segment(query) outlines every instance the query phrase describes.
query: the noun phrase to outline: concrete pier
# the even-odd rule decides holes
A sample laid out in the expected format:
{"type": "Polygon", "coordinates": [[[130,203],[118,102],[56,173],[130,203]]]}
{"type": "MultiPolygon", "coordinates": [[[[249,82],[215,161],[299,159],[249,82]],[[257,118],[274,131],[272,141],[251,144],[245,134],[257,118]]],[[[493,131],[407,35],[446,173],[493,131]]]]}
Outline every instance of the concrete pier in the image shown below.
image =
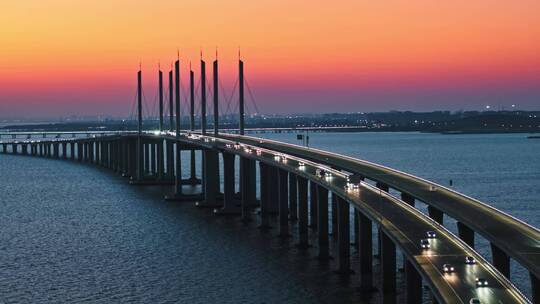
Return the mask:
{"type": "Polygon", "coordinates": [[[382,231],[380,231],[379,234],[381,238],[381,265],[382,283],[382,287],[383,299],[384,303],[395,303],[396,297],[396,249],[394,244],[390,238],[382,231]]]}
{"type": "Polygon", "coordinates": [[[359,260],[360,286],[361,291],[365,292],[369,292],[373,291],[373,254],[372,231],[372,223],[370,219],[362,213],[358,213],[359,226],[358,245],[359,260]]]}
{"type": "Polygon", "coordinates": [[[342,198],[337,196],[338,231],[338,272],[342,274],[351,274],[350,259],[350,208],[349,203],[342,198]]]}
{"type": "Polygon", "coordinates": [[[311,181],[309,183],[310,210],[309,208],[310,216],[310,223],[309,227],[316,231],[317,229],[317,185],[315,182],[311,181]]]}
{"type": "Polygon", "coordinates": [[[279,237],[290,237],[289,230],[289,217],[288,219],[289,214],[288,195],[289,195],[288,190],[288,172],[282,169],[278,169],[278,186],[279,208],[279,237]]]}
{"type": "Polygon", "coordinates": [[[422,303],[422,279],[419,273],[409,261],[405,261],[404,268],[405,268],[406,284],[406,296],[408,304],[413,304],[422,303]]]}
{"type": "Polygon", "coordinates": [[[325,187],[318,185],[316,189],[317,193],[317,211],[318,235],[319,259],[325,260],[330,258],[329,238],[328,215],[328,199],[329,191],[325,187]]]}
{"type": "Polygon", "coordinates": [[[295,174],[291,173],[289,173],[289,220],[294,221],[298,220],[298,203],[297,184],[297,179],[295,174]]]}
{"type": "Polygon", "coordinates": [[[298,200],[298,222],[299,244],[299,248],[306,248],[309,246],[308,239],[308,181],[304,177],[298,176],[297,178],[298,200]]]}

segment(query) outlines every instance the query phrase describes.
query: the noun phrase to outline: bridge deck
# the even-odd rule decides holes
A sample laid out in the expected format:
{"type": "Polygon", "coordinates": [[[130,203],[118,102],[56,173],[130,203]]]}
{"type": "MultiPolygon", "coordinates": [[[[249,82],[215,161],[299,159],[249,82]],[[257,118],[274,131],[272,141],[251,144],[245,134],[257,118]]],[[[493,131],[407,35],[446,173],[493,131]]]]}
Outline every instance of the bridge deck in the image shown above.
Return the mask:
{"type": "Polygon", "coordinates": [[[429,205],[433,206],[466,225],[483,236],[525,267],[536,276],[540,278],[540,231],[529,225],[509,215],[469,197],[444,187],[405,173],[379,165],[326,151],[263,139],[243,136],[226,135],[225,137],[249,144],[279,151],[312,160],[350,172],[357,173],[369,179],[383,183],[397,190],[407,193],[429,205]],[[431,191],[432,185],[437,190],[431,191]]]}
{"type": "MultiPolygon", "coordinates": [[[[488,303],[496,302],[509,303],[527,303],[527,301],[517,289],[489,263],[445,228],[404,202],[366,183],[362,183],[359,191],[345,190],[346,178],[338,174],[330,179],[316,177],[316,169],[322,164],[330,165],[351,172],[358,172],[371,179],[364,169],[375,165],[326,152],[255,138],[228,135],[224,138],[218,138],[214,140],[194,139],[183,135],[179,137],[161,134],[146,133],[144,137],[151,139],[159,139],[178,140],[183,143],[230,152],[244,157],[258,160],[294,173],[322,185],[346,200],[355,208],[373,220],[386,233],[408,258],[434,292],[439,301],[449,303],[467,303],[470,298],[478,297],[488,303]],[[227,146],[233,140],[271,150],[258,155],[238,150],[227,146]],[[427,251],[421,249],[419,242],[425,235],[427,231],[435,231],[438,237],[432,241],[432,248],[427,251]],[[275,153],[285,153],[302,159],[292,158],[287,163],[274,160],[275,153]],[[486,278],[489,283],[489,288],[476,288],[474,279],[478,277],[486,278]],[[456,267],[456,272],[452,274],[442,274],[442,267],[446,262],[456,267]],[[479,263],[473,266],[464,264],[465,256],[474,256],[479,263]],[[299,169],[299,162],[306,160],[305,168],[299,169]],[[308,160],[315,163],[309,165],[308,160]]],[[[112,140],[121,137],[134,137],[134,135],[111,135],[100,138],[46,140],[42,142],[112,140]]],[[[379,172],[393,188],[396,181],[387,178],[389,174],[379,172]]],[[[486,212],[497,211],[482,205],[486,212]]],[[[516,235],[513,235],[512,243],[516,241],[516,235]]],[[[513,230],[519,235],[522,230],[513,230]]],[[[399,173],[394,175],[397,180],[399,173]]]]}

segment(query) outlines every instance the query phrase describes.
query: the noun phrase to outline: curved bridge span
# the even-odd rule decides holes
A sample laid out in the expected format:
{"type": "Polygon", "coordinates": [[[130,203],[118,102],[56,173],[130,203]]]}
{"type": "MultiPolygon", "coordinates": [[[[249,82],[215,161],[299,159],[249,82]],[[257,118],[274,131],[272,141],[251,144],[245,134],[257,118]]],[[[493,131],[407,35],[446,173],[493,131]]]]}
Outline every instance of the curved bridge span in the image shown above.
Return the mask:
{"type": "Polygon", "coordinates": [[[467,303],[475,297],[483,303],[531,303],[509,280],[510,259],[515,259],[530,272],[533,304],[540,302],[540,231],[500,211],[454,191],[399,171],[356,159],[319,150],[252,137],[224,134],[214,137],[192,133],[146,132],[140,135],[129,133],[104,134],[85,138],[45,138],[0,142],[0,152],[67,159],[101,165],[130,178],[130,183],[143,185],[162,184],[173,184],[174,192],[166,196],[167,200],[194,201],[201,207],[210,207],[218,214],[238,214],[244,221],[257,220],[261,229],[269,228],[271,215],[277,215],[278,234],[283,237],[290,237],[291,227],[297,228],[298,245],[305,248],[311,245],[317,247],[320,259],[337,258],[337,271],[344,276],[356,272],[358,285],[364,292],[371,292],[376,287],[381,292],[384,303],[396,301],[396,247],[403,255],[407,303],[422,303],[422,284],[428,285],[437,303],[467,303]],[[493,261],[488,261],[473,250],[475,233],[482,235],[491,243],[493,261]],[[444,214],[458,220],[459,237],[453,234],[442,225],[444,214]],[[380,286],[374,286],[373,261],[375,257],[380,259],[381,271],[380,286]],[[358,248],[359,269],[351,269],[351,240],[358,248]],[[201,183],[202,192],[196,194],[183,192],[183,185],[201,183]],[[428,205],[429,217],[414,208],[416,199],[428,205]],[[202,156],[201,176],[197,176],[195,155],[199,150],[202,156]],[[190,161],[185,165],[179,155],[182,150],[190,151],[190,161]],[[400,191],[402,197],[395,197],[388,192],[390,188],[400,191]],[[376,242],[372,235],[373,225],[379,230],[376,242]],[[182,179],[183,168],[191,173],[189,178],[182,179]],[[310,234],[316,234],[316,244],[310,244],[310,234]],[[331,251],[330,241],[337,241],[337,246],[331,251]],[[235,181],[236,169],[241,177],[235,181]],[[365,179],[376,182],[373,186],[365,179]],[[465,263],[466,258],[475,263],[465,263]],[[222,168],[219,160],[221,154],[222,168]]]}

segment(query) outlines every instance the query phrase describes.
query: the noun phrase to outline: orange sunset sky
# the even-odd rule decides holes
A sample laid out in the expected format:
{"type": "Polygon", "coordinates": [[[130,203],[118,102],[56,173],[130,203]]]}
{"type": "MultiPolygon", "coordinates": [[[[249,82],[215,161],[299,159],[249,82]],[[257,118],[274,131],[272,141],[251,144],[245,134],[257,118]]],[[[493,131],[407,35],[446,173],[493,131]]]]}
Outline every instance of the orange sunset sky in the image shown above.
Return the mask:
{"type": "Polygon", "coordinates": [[[540,110],[540,0],[463,0],[441,1],[413,0],[362,1],[178,1],[96,0],[92,1],[54,0],[3,1],[0,13],[0,118],[19,117],[55,117],[71,115],[128,116],[135,89],[135,74],[141,60],[146,101],[153,104],[156,91],[158,61],[166,73],[180,49],[182,81],[185,86],[191,60],[198,79],[199,53],[201,48],[208,67],[207,76],[211,78],[210,63],[218,46],[221,76],[225,91],[231,91],[236,79],[237,52],[240,45],[246,66],[246,77],[261,113],[384,111],[388,110],[483,109],[486,105],[510,107],[512,103],[523,109],[540,110]]]}

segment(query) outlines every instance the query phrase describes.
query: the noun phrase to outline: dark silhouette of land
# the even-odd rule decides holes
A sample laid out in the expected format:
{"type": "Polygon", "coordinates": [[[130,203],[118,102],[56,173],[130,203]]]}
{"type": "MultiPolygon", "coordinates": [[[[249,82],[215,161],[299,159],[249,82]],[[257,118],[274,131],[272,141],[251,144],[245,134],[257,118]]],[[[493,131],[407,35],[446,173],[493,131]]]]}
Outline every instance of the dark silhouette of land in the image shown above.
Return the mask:
{"type": "MultiPolygon", "coordinates": [[[[352,113],[304,114],[277,115],[256,115],[246,116],[246,128],[251,129],[278,129],[277,132],[287,129],[318,128],[321,132],[325,130],[346,132],[369,131],[409,131],[432,132],[448,134],[487,133],[535,133],[540,132],[540,111],[470,111],[460,112],[440,111],[428,112],[392,111],[390,112],[352,113]]],[[[107,119],[101,120],[88,118],[84,120],[71,120],[53,123],[21,123],[5,126],[0,130],[23,131],[92,131],[137,130],[137,121],[128,119],[107,119]]],[[[237,115],[222,115],[220,119],[220,129],[235,129],[238,125],[237,115]]],[[[144,129],[157,129],[159,125],[159,118],[145,121],[144,129]]],[[[188,119],[183,119],[182,129],[190,129],[188,119]]],[[[200,128],[199,119],[196,119],[195,128],[200,128]]],[[[213,127],[212,121],[208,121],[208,126],[213,127]]],[[[165,130],[170,128],[165,122],[165,130]]]]}

